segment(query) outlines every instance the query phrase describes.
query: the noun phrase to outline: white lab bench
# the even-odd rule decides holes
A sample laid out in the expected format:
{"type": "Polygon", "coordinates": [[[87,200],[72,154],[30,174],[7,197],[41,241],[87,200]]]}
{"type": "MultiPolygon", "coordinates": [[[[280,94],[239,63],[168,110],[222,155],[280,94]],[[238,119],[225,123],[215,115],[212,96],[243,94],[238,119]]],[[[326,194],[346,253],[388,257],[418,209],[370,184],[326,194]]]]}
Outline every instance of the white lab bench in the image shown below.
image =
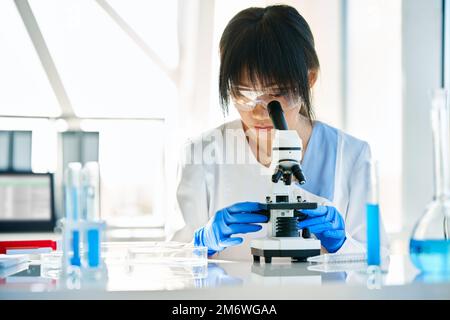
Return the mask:
{"type": "MultiPolygon", "coordinates": [[[[420,274],[410,261],[407,254],[391,256],[383,266],[383,271],[378,278],[367,275],[365,266],[357,263],[342,265],[315,265],[308,263],[294,263],[284,260],[274,260],[272,264],[246,262],[210,260],[207,269],[200,272],[203,276],[198,276],[198,269],[188,273],[172,267],[152,266],[125,267],[121,265],[109,265],[104,269],[103,279],[95,281],[84,280],[80,283],[75,283],[58,275],[46,273],[36,260],[15,273],[0,275],[0,300],[11,299],[150,299],[187,300],[255,300],[348,299],[450,299],[450,275],[438,278],[420,274]]],[[[15,235],[14,239],[25,239],[20,235],[15,235]]],[[[5,240],[5,235],[1,235],[0,240],[5,240]]]]}

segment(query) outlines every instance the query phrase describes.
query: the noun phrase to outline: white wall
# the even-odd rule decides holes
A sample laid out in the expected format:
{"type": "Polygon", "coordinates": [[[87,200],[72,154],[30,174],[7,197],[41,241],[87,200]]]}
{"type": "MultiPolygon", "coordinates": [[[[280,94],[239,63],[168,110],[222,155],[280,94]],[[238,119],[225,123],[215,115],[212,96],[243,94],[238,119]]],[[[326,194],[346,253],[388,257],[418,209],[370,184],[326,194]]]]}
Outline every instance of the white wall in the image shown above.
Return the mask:
{"type": "Polygon", "coordinates": [[[403,157],[403,209],[404,229],[407,234],[423,212],[426,205],[432,199],[433,191],[433,172],[431,128],[429,111],[430,107],[429,90],[440,87],[441,77],[441,36],[442,0],[404,0],[403,5],[403,37],[402,41],[403,49],[403,157]]]}
{"type": "Polygon", "coordinates": [[[401,182],[402,154],[401,150],[402,142],[402,69],[401,63],[402,53],[402,0],[347,0],[347,57],[346,76],[347,82],[346,93],[345,128],[347,132],[361,139],[365,140],[370,144],[373,156],[379,163],[380,208],[386,230],[390,233],[400,231],[402,226],[401,216],[402,208],[402,189],[401,182]]]}
{"type": "Polygon", "coordinates": [[[450,89],[450,0],[444,0],[445,2],[445,37],[446,41],[445,46],[445,80],[445,86],[449,91],[450,89]]]}

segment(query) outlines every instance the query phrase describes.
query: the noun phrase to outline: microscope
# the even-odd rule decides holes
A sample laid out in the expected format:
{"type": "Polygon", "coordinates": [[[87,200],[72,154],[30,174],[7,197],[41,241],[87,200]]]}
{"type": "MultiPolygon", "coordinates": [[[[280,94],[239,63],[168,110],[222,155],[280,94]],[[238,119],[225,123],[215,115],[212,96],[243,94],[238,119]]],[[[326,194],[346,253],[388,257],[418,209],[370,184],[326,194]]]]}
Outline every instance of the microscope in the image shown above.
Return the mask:
{"type": "Polygon", "coordinates": [[[312,238],[308,229],[298,230],[297,222],[306,216],[299,211],[303,209],[317,209],[317,203],[307,202],[300,197],[294,198],[292,176],[296,178],[300,184],[305,184],[305,179],[300,164],[302,157],[302,142],[296,131],[288,129],[280,103],[272,100],[268,105],[269,114],[276,130],[272,147],[272,166],[275,172],[272,176],[273,188],[272,194],[266,198],[265,210],[269,216],[268,227],[268,237],[259,239],[253,239],[250,245],[254,262],[259,262],[263,256],[265,263],[271,263],[273,257],[289,257],[294,261],[306,261],[307,257],[319,255],[321,246],[320,241],[312,238]]]}

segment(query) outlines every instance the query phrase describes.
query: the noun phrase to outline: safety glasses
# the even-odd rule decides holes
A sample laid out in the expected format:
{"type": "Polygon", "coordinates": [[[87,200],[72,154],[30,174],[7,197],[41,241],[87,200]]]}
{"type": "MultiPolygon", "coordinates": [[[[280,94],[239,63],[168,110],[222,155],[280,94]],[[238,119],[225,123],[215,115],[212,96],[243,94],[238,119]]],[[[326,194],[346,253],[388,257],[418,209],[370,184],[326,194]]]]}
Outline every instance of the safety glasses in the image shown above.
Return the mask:
{"type": "Polygon", "coordinates": [[[280,102],[282,108],[285,112],[293,109],[300,105],[301,105],[301,98],[288,92],[267,92],[251,90],[243,89],[239,89],[237,94],[232,96],[232,99],[237,109],[243,111],[251,111],[258,105],[262,105],[265,109],[271,101],[276,100],[280,102]]]}

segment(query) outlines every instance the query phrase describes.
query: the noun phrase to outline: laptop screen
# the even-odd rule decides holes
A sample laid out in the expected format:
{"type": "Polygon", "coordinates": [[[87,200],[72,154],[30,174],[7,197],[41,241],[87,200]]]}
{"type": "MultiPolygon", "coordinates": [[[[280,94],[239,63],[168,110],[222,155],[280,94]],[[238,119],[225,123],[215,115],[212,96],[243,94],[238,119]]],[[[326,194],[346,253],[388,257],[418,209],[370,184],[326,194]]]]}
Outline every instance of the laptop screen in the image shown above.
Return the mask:
{"type": "Polygon", "coordinates": [[[52,187],[50,174],[31,174],[0,174],[0,221],[34,221],[51,220],[52,216],[52,187]]]}

